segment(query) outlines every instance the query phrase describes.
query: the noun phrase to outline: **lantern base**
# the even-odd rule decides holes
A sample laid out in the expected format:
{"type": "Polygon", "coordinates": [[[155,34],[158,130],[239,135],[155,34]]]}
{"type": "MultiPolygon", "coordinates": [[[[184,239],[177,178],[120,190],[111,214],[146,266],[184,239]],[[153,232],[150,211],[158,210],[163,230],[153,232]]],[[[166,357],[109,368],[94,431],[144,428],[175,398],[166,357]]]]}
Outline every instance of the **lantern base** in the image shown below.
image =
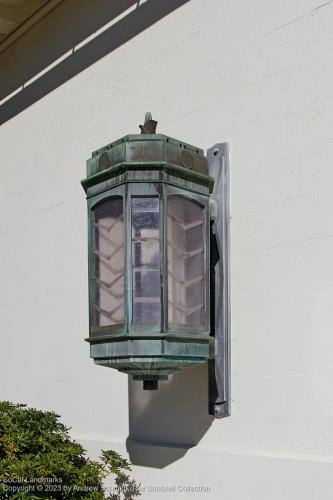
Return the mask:
{"type": "Polygon", "coordinates": [[[170,335],[130,336],[123,335],[105,338],[90,338],[91,356],[94,360],[95,364],[117,369],[121,372],[132,376],[133,380],[143,381],[144,390],[158,390],[158,381],[168,380],[168,376],[186,367],[205,363],[209,357],[209,345],[212,339],[207,335],[178,335],[170,335]]]}

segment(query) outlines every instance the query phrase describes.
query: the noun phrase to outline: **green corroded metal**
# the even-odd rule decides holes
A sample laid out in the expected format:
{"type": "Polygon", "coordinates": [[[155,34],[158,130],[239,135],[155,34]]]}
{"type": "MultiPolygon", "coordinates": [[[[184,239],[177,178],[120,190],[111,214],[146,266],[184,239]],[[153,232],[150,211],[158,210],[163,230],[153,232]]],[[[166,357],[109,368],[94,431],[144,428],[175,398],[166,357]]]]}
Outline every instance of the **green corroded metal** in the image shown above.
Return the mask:
{"type": "Polygon", "coordinates": [[[154,180],[180,186],[188,189],[189,183],[193,183],[193,191],[202,190],[206,195],[211,192],[214,181],[208,174],[208,168],[207,159],[200,149],[162,134],[128,135],[92,153],[92,157],[87,162],[87,177],[83,180],[82,184],[88,195],[94,195],[97,191],[90,188],[111,179],[116,179],[113,183],[105,184],[106,188],[116,183],[129,182],[149,182],[149,179],[142,178],[142,172],[149,173],[158,173],[154,180]],[[135,177],[134,172],[141,173],[135,177]]]}
{"type": "Polygon", "coordinates": [[[96,364],[115,368],[122,372],[132,375],[135,380],[144,380],[144,388],[155,389],[156,385],[147,381],[165,380],[169,375],[184,367],[203,363],[208,359],[210,346],[209,289],[209,197],[214,181],[208,174],[208,166],[207,159],[201,149],[162,134],[149,133],[156,123],[150,117],[141,128],[142,134],[127,135],[93,152],[91,158],[87,160],[87,176],[81,183],[87,194],[88,212],[88,239],[90,326],[89,336],[86,340],[90,343],[90,354],[96,364]],[[205,238],[204,253],[205,279],[204,326],[200,328],[177,327],[177,330],[170,328],[168,322],[167,285],[166,225],[167,217],[166,209],[169,196],[180,195],[196,202],[203,207],[205,220],[205,238]],[[120,325],[95,327],[93,323],[93,230],[92,211],[95,206],[113,196],[122,196],[124,212],[125,274],[125,289],[124,293],[125,309],[124,323],[120,325]],[[160,291],[161,305],[161,321],[154,325],[135,325],[133,321],[131,228],[130,200],[132,196],[147,197],[158,197],[160,204],[160,265],[161,287],[160,291]]]}

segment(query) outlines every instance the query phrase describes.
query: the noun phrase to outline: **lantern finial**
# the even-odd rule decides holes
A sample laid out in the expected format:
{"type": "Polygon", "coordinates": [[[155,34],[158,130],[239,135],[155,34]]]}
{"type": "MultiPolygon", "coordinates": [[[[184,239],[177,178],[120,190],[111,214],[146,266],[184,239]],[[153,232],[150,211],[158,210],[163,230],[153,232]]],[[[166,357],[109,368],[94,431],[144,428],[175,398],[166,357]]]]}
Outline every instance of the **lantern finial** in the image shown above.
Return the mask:
{"type": "Polygon", "coordinates": [[[156,132],[156,127],[158,122],[152,119],[152,115],[151,112],[146,112],[145,115],[145,120],[144,125],[139,125],[139,126],[141,130],[141,134],[155,134],[156,132]]]}

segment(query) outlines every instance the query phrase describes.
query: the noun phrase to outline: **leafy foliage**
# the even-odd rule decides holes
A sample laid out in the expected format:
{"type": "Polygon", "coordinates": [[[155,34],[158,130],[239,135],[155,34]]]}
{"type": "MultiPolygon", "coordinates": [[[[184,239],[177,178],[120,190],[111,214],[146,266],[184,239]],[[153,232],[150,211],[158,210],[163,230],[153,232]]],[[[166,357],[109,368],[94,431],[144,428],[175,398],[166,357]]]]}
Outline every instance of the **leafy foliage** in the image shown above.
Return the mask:
{"type": "Polygon", "coordinates": [[[84,447],[70,438],[68,427],[61,423],[57,414],[26,407],[26,405],[0,401],[0,499],[18,499],[22,500],[46,498],[51,499],[89,499],[93,500],[118,499],[124,498],[130,500],[140,494],[139,487],[123,472],[131,470],[130,464],[115,451],[109,450],[101,452],[101,462],[88,459],[84,447]],[[103,480],[111,473],[116,475],[115,494],[107,496],[103,484],[103,480]]]}

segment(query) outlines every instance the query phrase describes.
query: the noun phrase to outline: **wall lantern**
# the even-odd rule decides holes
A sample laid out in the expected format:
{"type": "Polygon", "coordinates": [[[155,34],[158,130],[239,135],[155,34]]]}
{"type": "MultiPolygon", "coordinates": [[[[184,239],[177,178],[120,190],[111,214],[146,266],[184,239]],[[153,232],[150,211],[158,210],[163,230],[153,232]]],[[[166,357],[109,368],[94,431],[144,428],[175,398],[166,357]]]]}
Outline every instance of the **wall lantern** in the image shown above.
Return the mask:
{"type": "Polygon", "coordinates": [[[156,132],[157,122],[153,120],[150,113],[146,113],[144,125],[140,125],[141,134],[128,135],[95,151],[87,162],[87,177],[81,182],[87,194],[88,210],[88,232],[90,328],[89,335],[90,353],[96,364],[117,369],[132,376],[136,380],[142,380],[144,389],[158,389],[158,383],[179,369],[209,361],[209,411],[216,416],[229,415],[229,304],[228,275],[228,152],[226,144],[218,144],[209,149],[206,157],[201,149],[156,132]]]}

